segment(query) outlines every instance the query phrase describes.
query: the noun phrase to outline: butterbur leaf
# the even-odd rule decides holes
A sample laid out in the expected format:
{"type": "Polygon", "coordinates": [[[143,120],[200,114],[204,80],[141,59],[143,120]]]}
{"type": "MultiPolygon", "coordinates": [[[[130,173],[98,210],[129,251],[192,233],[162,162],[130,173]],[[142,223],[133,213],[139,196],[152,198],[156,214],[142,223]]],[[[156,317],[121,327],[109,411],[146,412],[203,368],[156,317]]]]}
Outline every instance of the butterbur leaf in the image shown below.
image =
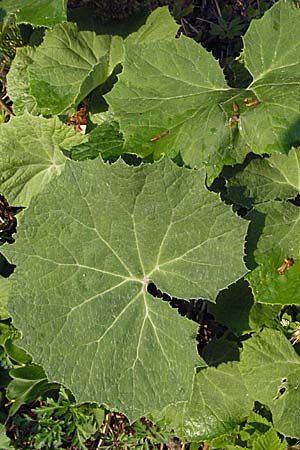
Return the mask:
{"type": "Polygon", "coordinates": [[[36,103],[34,97],[30,93],[30,89],[28,73],[28,68],[30,64],[32,64],[35,51],[34,47],[21,47],[16,50],[16,55],[13,61],[7,77],[7,92],[10,98],[13,102],[13,111],[15,115],[19,115],[27,111],[30,113],[34,114],[36,109],[36,103]]]}
{"type": "Polygon", "coordinates": [[[56,177],[24,212],[16,243],[5,250],[5,256],[18,267],[13,275],[14,291],[8,308],[23,337],[21,344],[45,370],[49,379],[58,381],[70,388],[79,402],[95,401],[125,413],[131,421],[153,410],[160,410],[167,405],[188,399],[191,393],[195,365],[198,360],[195,340],[198,326],[180,315],[166,303],[146,292],[151,281],[162,291],[172,296],[188,299],[202,297],[214,300],[219,290],[245,274],[243,251],[247,222],[235,215],[228,206],[223,204],[217,195],[205,189],[205,172],[180,168],[166,158],[155,164],[130,167],[120,160],[112,166],[99,159],[92,161],[76,162],[68,161],[60,177],[56,177]]]}
{"type": "Polygon", "coordinates": [[[5,15],[5,20],[7,20],[10,15],[15,15],[17,23],[25,23],[33,25],[35,27],[52,27],[56,24],[67,20],[66,12],[67,0],[2,0],[0,8],[2,9],[5,15]]]}
{"type": "Polygon", "coordinates": [[[298,416],[295,412],[295,407],[300,401],[299,375],[300,359],[290,342],[281,332],[269,329],[265,329],[245,342],[244,341],[240,365],[240,369],[250,395],[257,401],[267,406],[271,411],[273,420],[274,428],[281,433],[286,436],[300,437],[300,430],[298,416]]]}
{"type": "Polygon", "coordinates": [[[194,382],[193,391],[190,401],[177,406],[177,408],[171,407],[164,412],[166,419],[170,420],[178,436],[189,441],[209,441],[224,434],[230,433],[240,423],[246,418],[252,407],[252,401],[241,375],[238,364],[238,362],[222,364],[216,368],[210,367],[202,369],[196,374],[194,382]]]}
{"type": "MultiPolygon", "coordinates": [[[[254,258],[258,266],[247,275],[247,279],[252,289],[255,300],[262,303],[279,304],[283,305],[285,304],[300,303],[299,291],[300,287],[300,269],[299,254],[300,244],[299,223],[300,209],[289,202],[272,201],[257,206],[256,210],[261,213],[265,214],[265,225],[257,243],[257,247],[254,253],[254,258]]],[[[253,238],[249,230],[248,241],[253,238]]]]}
{"type": "Polygon", "coordinates": [[[28,69],[30,84],[30,92],[36,100],[38,110],[45,115],[60,114],[77,105],[95,88],[105,82],[115,67],[122,59],[123,48],[122,39],[118,36],[97,36],[94,32],[86,31],[79,32],[75,24],[71,23],[65,23],[56,26],[53,30],[49,30],[46,34],[42,44],[36,50],[33,60],[28,69]]]}
{"type": "Polygon", "coordinates": [[[300,110],[299,93],[299,74],[300,56],[295,46],[288,53],[286,49],[291,39],[300,39],[300,14],[292,3],[281,0],[260,19],[252,21],[244,39],[243,62],[254,78],[248,89],[230,89],[224,79],[223,73],[213,56],[192,40],[182,35],[179,39],[166,38],[159,41],[133,42],[129,39],[125,41],[124,69],[112,91],[105,96],[120,124],[120,130],[125,135],[126,144],[142,156],[152,153],[157,157],[163,153],[173,156],[180,152],[185,163],[193,167],[201,167],[206,164],[211,177],[217,175],[223,165],[241,162],[250,150],[258,154],[280,152],[287,152],[291,146],[300,140],[300,128],[298,123],[300,110]],[[151,138],[167,130],[170,132],[163,139],[153,142],[151,138]],[[271,47],[264,44],[271,39],[271,47]],[[147,72],[147,78],[139,76],[147,72]]]}
{"type": "Polygon", "coordinates": [[[252,160],[244,170],[229,181],[228,186],[230,196],[232,190],[238,187],[245,187],[245,195],[250,198],[256,203],[266,202],[270,200],[294,198],[300,191],[300,148],[292,148],[287,155],[281,154],[275,154],[267,159],[258,159],[252,160]]]}
{"type": "Polygon", "coordinates": [[[0,187],[1,193],[5,195],[10,204],[14,204],[18,206],[27,206],[34,195],[41,190],[50,179],[60,173],[65,163],[66,158],[62,152],[81,142],[83,137],[77,133],[71,128],[60,122],[58,118],[46,119],[40,116],[32,116],[28,113],[11,119],[9,123],[0,125],[0,187]]]}

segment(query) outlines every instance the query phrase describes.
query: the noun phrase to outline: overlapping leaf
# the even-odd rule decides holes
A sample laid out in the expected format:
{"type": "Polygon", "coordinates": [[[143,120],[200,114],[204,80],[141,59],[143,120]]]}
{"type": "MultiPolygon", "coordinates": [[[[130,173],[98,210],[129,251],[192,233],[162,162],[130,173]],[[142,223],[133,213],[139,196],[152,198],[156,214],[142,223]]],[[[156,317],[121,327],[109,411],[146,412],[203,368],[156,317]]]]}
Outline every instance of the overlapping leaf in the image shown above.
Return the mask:
{"type": "Polygon", "coordinates": [[[0,125],[0,184],[1,192],[8,200],[11,205],[13,203],[18,206],[27,206],[31,200],[32,196],[39,192],[50,180],[54,176],[58,175],[61,171],[65,163],[66,158],[62,152],[63,149],[68,150],[74,145],[78,144],[82,141],[83,137],[77,133],[71,128],[60,122],[58,118],[46,119],[40,116],[38,118],[27,113],[22,116],[11,118],[10,123],[0,125]]]}
{"type": "Polygon", "coordinates": [[[36,27],[43,26],[48,27],[52,27],[56,24],[66,21],[67,18],[66,13],[67,0],[1,0],[0,11],[3,16],[4,14],[4,22],[13,14],[16,18],[17,23],[25,23],[30,24],[36,27]]]}
{"type": "Polygon", "coordinates": [[[300,109],[299,95],[300,89],[299,67],[300,63],[299,54],[294,46],[287,45],[291,39],[300,39],[300,14],[291,2],[281,0],[258,21],[252,21],[244,40],[245,46],[243,58],[254,80],[246,90],[231,89],[227,86],[221,69],[212,56],[192,40],[185,37],[178,39],[163,38],[159,43],[150,41],[138,43],[126,42],[125,48],[124,70],[112,91],[106,97],[115,114],[128,145],[139,151],[141,155],[152,153],[159,156],[162,152],[173,156],[180,151],[185,162],[192,166],[200,167],[204,164],[208,165],[210,173],[216,174],[223,164],[242,161],[248,150],[258,153],[286,152],[294,142],[299,141],[300,135],[298,120],[300,109]],[[233,116],[233,102],[239,106],[240,119],[230,128],[226,128],[229,118],[233,116]],[[152,138],[168,130],[170,133],[162,139],[151,142],[152,138]],[[261,44],[266,36],[273,42],[271,46],[261,44]],[[260,104],[246,107],[245,98],[250,106],[252,102],[260,101],[260,104]],[[146,78],[140,76],[141,72],[147,74],[146,78]]]}
{"type": "Polygon", "coordinates": [[[188,298],[201,296],[214,300],[219,290],[244,275],[243,250],[247,222],[234,215],[230,208],[222,203],[216,194],[209,192],[204,186],[205,172],[180,168],[166,159],[152,165],[129,167],[120,162],[112,166],[98,160],[80,163],[68,162],[60,177],[53,179],[25,212],[16,243],[8,248],[5,254],[18,268],[14,275],[14,291],[9,308],[16,326],[20,328],[24,337],[22,344],[34,357],[35,362],[43,365],[50,380],[56,379],[71,388],[79,401],[95,401],[102,402],[127,414],[132,420],[152,410],[159,410],[167,405],[189,399],[197,355],[195,338],[198,326],[180,316],[165,303],[147,293],[147,285],[151,279],[161,290],[178,297],[188,298]]]}
{"type": "Polygon", "coordinates": [[[258,203],[265,202],[269,200],[284,199],[292,198],[300,192],[300,148],[292,148],[288,155],[279,154],[273,155],[267,159],[258,159],[252,160],[246,168],[229,182],[229,197],[238,187],[245,187],[244,195],[251,198],[253,202],[258,203]]]}
{"type": "Polygon", "coordinates": [[[284,435],[298,437],[300,436],[300,429],[298,417],[296,413],[295,406],[299,403],[300,393],[300,377],[299,373],[300,365],[300,359],[294,350],[291,344],[283,334],[274,330],[265,329],[263,332],[253,337],[244,343],[244,349],[242,353],[240,367],[241,372],[249,393],[254,399],[269,407],[271,411],[275,429],[284,435]]]}
{"type": "Polygon", "coordinates": [[[46,115],[59,114],[78,104],[96,87],[106,81],[116,65],[121,61],[123,52],[122,39],[117,36],[97,36],[94,32],[86,31],[78,32],[75,24],[69,23],[64,23],[47,32],[43,42],[36,50],[33,61],[28,68],[30,88],[30,92],[36,100],[39,111],[46,115]]]}
{"type": "MultiPolygon", "coordinates": [[[[265,215],[265,225],[257,244],[257,248],[254,253],[255,262],[259,265],[255,269],[248,274],[247,278],[251,286],[256,301],[264,303],[279,304],[299,304],[300,274],[299,254],[300,244],[300,209],[289,202],[270,201],[257,207],[257,211],[265,215]],[[294,263],[291,267],[287,267],[283,274],[279,274],[278,270],[285,262],[288,257],[294,258],[294,263]]],[[[249,240],[253,238],[250,227],[249,240]]]]}

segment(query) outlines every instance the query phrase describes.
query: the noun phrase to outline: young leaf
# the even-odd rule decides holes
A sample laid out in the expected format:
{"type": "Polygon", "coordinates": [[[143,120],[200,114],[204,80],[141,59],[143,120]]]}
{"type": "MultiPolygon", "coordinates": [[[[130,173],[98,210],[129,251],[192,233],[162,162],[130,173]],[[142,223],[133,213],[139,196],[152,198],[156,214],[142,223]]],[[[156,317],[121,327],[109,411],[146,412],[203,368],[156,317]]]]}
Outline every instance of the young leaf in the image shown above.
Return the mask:
{"type": "MultiPolygon", "coordinates": [[[[281,304],[281,305],[294,303],[299,304],[300,300],[299,296],[300,282],[300,265],[299,261],[300,247],[299,221],[300,213],[300,209],[292,204],[288,202],[271,201],[261,205],[257,206],[256,210],[261,213],[265,214],[265,225],[257,244],[257,248],[254,252],[255,261],[259,264],[256,268],[247,275],[247,279],[252,289],[256,301],[262,303],[281,304]],[[285,268],[281,274],[278,269],[284,265],[287,258],[292,258],[291,266],[285,268]]],[[[249,229],[248,240],[254,239],[249,229]]]]}
{"type": "Polygon", "coordinates": [[[180,298],[203,297],[214,300],[219,290],[243,276],[246,270],[243,261],[243,248],[247,222],[236,216],[217,196],[205,189],[205,172],[180,168],[165,158],[156,164],[128,167],[122,161],[110,166],[98,159],[93,161],[67,162],[60,177],[56,177],[24,212],[15,245],[6,249],[5,255],[18,266],[14,274],[14,294],[11,298],[9,310],[23,335],[22,344],[45,369],[49,379],[58,380],[70,388],[79,402],[96,401],[123,412],[132,420],[146,413],[189,398],[197,355],[195,338],[198,326],[180,315],[167,304],[147,293],[147,285],[152,280],[160,290],[180,298]]]}
{"type": "Polygon", "coordinates": [[[300,360],[288,339],[280,332],[268,329],[264,329],[261,333],[254,336],[243,344],[244,349],[242,353],[240,367],[241,372],[249,393],[252,398],[267,406],[271,411],[273,419],[274,428],[284,435],[289,436],[300,437],[299,421],[295,409],[300,400],[299,376],[300,360]]]}
{"type": "Polygon", "coordinates": [[[253,446],[253,450],[284,450],[286,449],[286,445],[280,441],[280,440],[275,430],[271,428],[264,434],[258,437],[256,441],[254,441],[253,446]]]}
{"type": "Polygon", "coordinates": [[[253,21],[245,37],[244,60],[254,79],[248,89],[230,89],[226,83],[221,69],[216,60],[197,43],[183,36],[178,39],[164,39],[160,41],[133,43],[129,40],[125,41],[124,69],[112,91],[106,97],[125,137],[127,145],[138,150],[141,156],[153,153],[157,156],[163,153],[173,156],[181,152],[184,161],[191,166],[200,167],[204,164],[209,165],[210,175],[216,175],[223,165],[242,161],[249,150],[259,153],[287,152],[291,146],[300,140],[300,129],[298,125],[298,117],[300,112],[298,70],[300,63],[299,53],[294,47],[288,53],[286,49],[291,39],[300,39],[300,13],[291,3],[281,0],[259,20],[253,21]],[[170,133],[163,139],[154,142],[150,139],[166,130],[170,133]],[[260,44],[265,36],[272,39],[272,46],[260,44]],[[234,103],[237,107],[236,120],[229,122],[234,116],[234,103]],[[147,74],[147,78],[140,76],[141,72],[147,74]]]}
{"type": "Polygon", "coordinates": [[[72,107],[77,105],[95,88],[105,82],[117,64],[122,60],[123,48],[122,39],[118,36],[97,36],[94,32],[86,31],[79,32],[75,24],[69,23],[64,23],[47,32],[43,42],[36,50],[33,61],[28,68],[30,84],[30,91],[36,100],[38,109],[44,115],[60,114],[72,107]]]}
{"type": "Polygon", "coordinates": [[[9,123],[0,125],[0,185],[1,191],[8,199],[10,203],[18,204],[18,206],[27,206],[31,200],[32,196],[39,192],[50,180],[54,176],[60,173],[65,163],[66,159],[62,152],[62,149],[69,149],[74,145],[78,144],[83,140],[82,136],[71,128],[60,122],[58,118],[46,119],[40,116],[32,116],[28,113],[11,119],[9,123]]]}

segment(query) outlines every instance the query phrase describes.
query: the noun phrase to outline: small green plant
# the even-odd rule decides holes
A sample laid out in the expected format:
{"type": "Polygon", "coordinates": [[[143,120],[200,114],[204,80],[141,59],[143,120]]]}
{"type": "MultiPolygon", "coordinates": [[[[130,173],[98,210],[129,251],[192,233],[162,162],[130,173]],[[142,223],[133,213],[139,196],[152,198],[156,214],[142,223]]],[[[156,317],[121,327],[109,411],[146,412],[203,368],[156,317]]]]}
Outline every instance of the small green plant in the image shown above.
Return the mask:
{"type": "Polygon", "coordinates": [[[25,413],[20,412],[13,420],[13,425],[10,427],[14,434],[17,442],[27,448],[34,449],[45,449],[66,448],[72,446],[80,450],[87,450],[85,443],[88,439],[93,438],[100,429],[104,416],[104,411],[95,404],[84,404],[80,405],[76,404],[70,392],[61,387],[57,399],[49,397],[44,401],[36,401],[37,407],[31,408],[29,412],[25,413]]]}
{"type": "Polygon", "coordinates": [[[175,447],[176,438],[174,438],[174,433],[166,425],[165,421],[160,421],[154,423],[144,418],[137,420],[134,424],[130,425],[125,416],[111,413],[107,415],[107,424],[104,428],[105,433],[102,433],[100,441],[101,447],[108,450],[117,449],[140,450],[149,450],[163,446],[164,443],[168,443],[168,447],[171,447],[172,443],[175,447]]]}
{"type": "Polygon", "coordinates": [[[241,19],[238,17],[231,18],[233,19],[228,22],[222,16],[218,16],[218,23],[216,24],[211,24],[210,33],[214,36],[219,36],[219,38],[224,39],[232,39],[238,36],[240,36],[245,29],[246,27],[245,23],[242,23],[241,19]]]}

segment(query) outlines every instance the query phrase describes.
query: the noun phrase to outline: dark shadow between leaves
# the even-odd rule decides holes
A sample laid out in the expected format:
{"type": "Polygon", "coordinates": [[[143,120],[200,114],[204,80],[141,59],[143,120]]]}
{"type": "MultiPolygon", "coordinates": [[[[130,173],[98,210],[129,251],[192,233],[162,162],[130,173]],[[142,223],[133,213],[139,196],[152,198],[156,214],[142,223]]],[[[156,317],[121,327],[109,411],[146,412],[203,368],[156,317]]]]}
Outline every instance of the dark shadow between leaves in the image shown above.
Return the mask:
{"type": "Polygon", "coordinates": [[[282,153],[288,153],[288,152],[291,148],[292,147],[299,147],[300,145],[300,115],[298,118],[294,120],[294,121],[287,130],[283,137],[283,143],[284,141],[283,147],[283,151],[281,150],[282,153]]]}
{"type": "Polygon", "coordinates": [[[129,17],[118,20],[112,20],[102,24],[99,15],[95,14],[95,7],[92,8],[85,6],[84,7],[72,8],[68,8],[67,15],[69,22],[76,22],[79,31],[93,31],[99,35],[118,35],[125,38],[130,34],[137,31],[146,21],[150,11],[142,9],[136,13],[129,16],[129,17]]]}
{"type": "Polygon", "coordinates": [[[205,359],[204,353],[207,346],[209,349],[207,355],[207,359],[213,366],[220,363],[239,359],[239,353],[237,339],[228,329],[228,328],[214,318],[214,317],[208,310],[208,302],[201,299],[192,299],[188,301],[182,299],[172,298],[168,295],[162,292],[152,283],[148,284],[148,293],[154,297],[159,298],[169,303],[170,306],[178,310],[179,314],[199,324],[199,330],[196,338],[198,343],[197,347],[199,355],[205,359]],[[221,356],[222,352],[220,351],[216,351],[216,359],[214,359],[215,350],[213,348],[216,344],[220,350],[219,343],[222,341],[223,348],[227,347],[229,351],[223,352],[223,360],[221,356]]]}
{"type": "Polygon", "coordinates": [[[255,262],[254,251],[256,250],[258,241],[261,235],[265,225],[266,214],[256,211],[258,210],[252,209],[245,217],[245,219],[250,221],[246,238],[245,253],[246,253],[245,260],[246,267],[250,270],[254,270],[258,265],[256,261],[255,262]]]}
{"type": "Polygon", "coordinates": [[[262,159],[269,156],[264,154],[263,156],[252,153],[248,153],[243,163],[230,166],[224,166],[222,171],[220,175],[213,182],[210,186],[207,186],[209,190],[220,194],[222,201],[228,204],[233,205],[234,210],[241,216],[244,217],[247,213],[254,205],[254,199],[246,195],[246,190],[245,186],[241,185],[230,185],[230,180],[237,176],[238,174],[242,173],[245,168],[250,164],[250,162],[256,159],[262,159]]]}
{"type": "Polygon", "coordinates": [[[7,259],[6,259],[2,253],[0,253],[0,276],[7,278],[13,273],[16,266],[14,264],[10,264],[7,259]]]}

